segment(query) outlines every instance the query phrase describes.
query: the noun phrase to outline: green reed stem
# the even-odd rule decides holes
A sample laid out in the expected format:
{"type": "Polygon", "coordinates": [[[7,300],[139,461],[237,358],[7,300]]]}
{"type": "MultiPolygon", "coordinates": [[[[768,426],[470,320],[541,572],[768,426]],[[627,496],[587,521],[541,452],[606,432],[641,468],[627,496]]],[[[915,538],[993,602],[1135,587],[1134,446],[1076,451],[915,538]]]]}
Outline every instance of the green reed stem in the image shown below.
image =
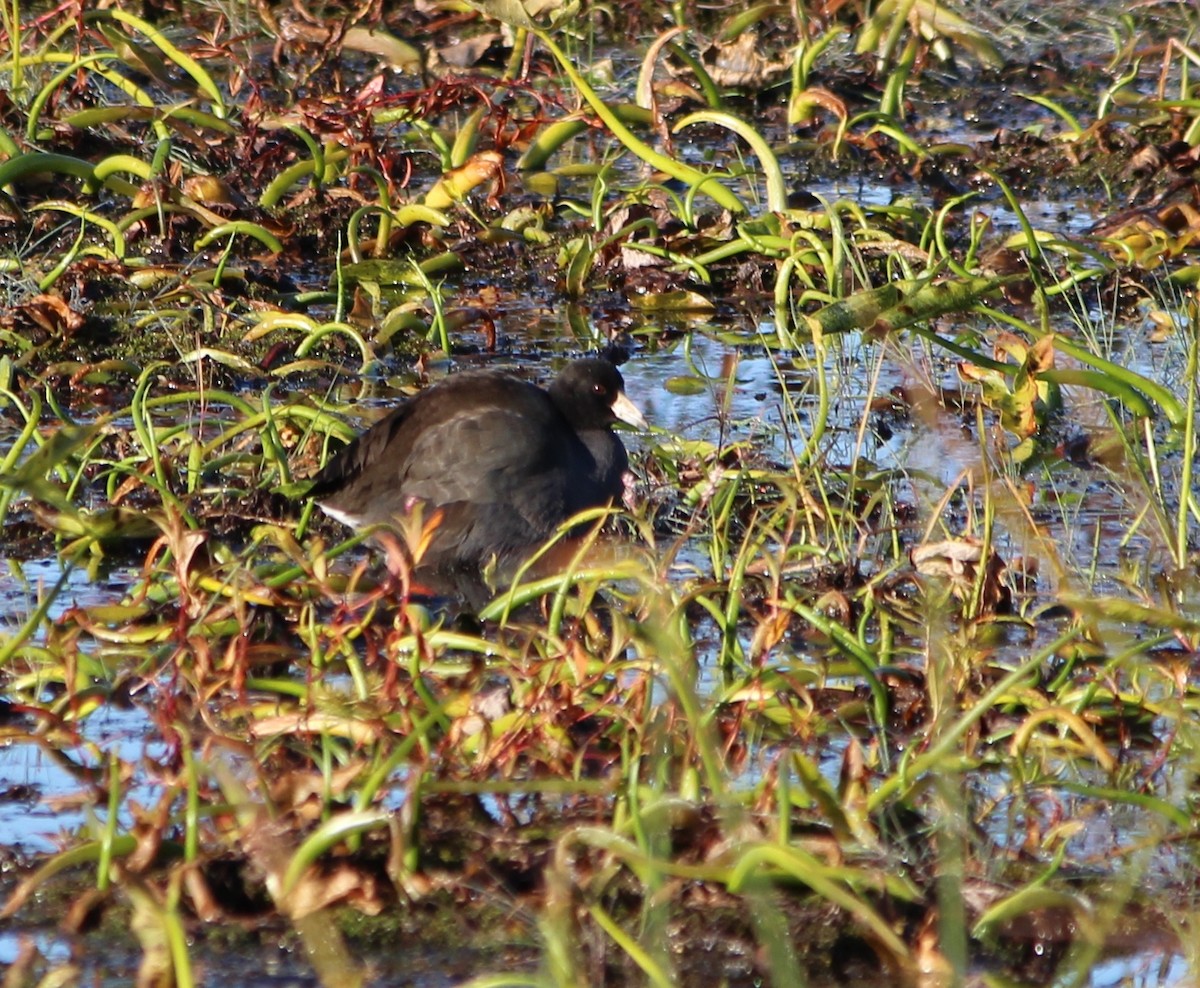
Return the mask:
{"type": "Polygon", "coordinates": [[[1187,391],[1182,440],[1183,449],[1179,489],[1179,503],[1176,520],[1175,564],[1179,569],[1187,567],[1189,518],[1193,512],[1200,521],[1193,484],[1197,442],[1196,422],[1197,410],[1197,393],[1200,388],[1200,317],[1195,312],[1194,302],[1193,311],[1187,325],[1187,362],[1184,374],[1184,385],[1187,391]]]}

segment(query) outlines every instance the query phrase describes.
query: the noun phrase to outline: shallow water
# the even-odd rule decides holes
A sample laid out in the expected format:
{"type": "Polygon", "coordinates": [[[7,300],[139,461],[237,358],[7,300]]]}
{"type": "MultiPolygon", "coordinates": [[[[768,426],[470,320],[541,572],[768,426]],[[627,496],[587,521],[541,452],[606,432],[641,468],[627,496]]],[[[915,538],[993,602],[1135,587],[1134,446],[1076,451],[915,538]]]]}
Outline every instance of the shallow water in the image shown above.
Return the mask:
{"type": "MultiPolygon", "coordinates": [[[[552,355],[587,351],[624,332],[634,340],[632,359],[623,367],[629,391],[655,427],[650,436],[625,436],[637,460],[674,437],[724,445],[746,442],[765,463],[785,466],[811,430],[816,408],[809,355],[774,349],[775,330],[764,299],[716,298],[717,313],[699,318],[639,312],[614,292],[572,307],[581,318],[570,321],[559,289],[529,276],[513,286],[491,271],[465,274],[447,292],[452,303],[479,304],[497,317],[498,355],[460,355],[458,366],[519,363],[546,376],[552,355]],[[697,393],[679,393],[680,378],[703,384],[697,393]]],[[[984,465],[985,448],[1006,438],[978,435],[975,414],[943,410],[880,422],[865,410],[869,400],[918,383],[957,389],[956,358],[897,340],[880,342],[853,333],[832,341],[825,370],[835,397],[822,451],[830,470],[855,462],[907,474],[902,490],[925,525],[944,491],[984,465]]],[[[157,685],[149,672],[126,708],[106,703],[78,723],[78,739],[53,744],[69,764],[33,735],[44,726],[15,717],[0,729],[0,845],[21,858],[48,853],[104,817],[103,774],[110,752],[135,770],[122,795],[149,807],[165,791],[154,766],[169,759],[153,715],[157,685]]],[[[1038,585],[1025,602],[1034,611],[1061,590],[1130,596],[1163,566],[1160,535],[1148,524],[1128,534],[1139,506],[1111,473],[1058,461],[1028,473],[994,478],[995,489],[1031,487],[1028,505],[1014,492],[996,533],[996,548],[1007,561],[1023,555],[1044,560],[1038,585]]],[[[1042,779],[1041,802],[1013,789],[1014,779],[981,771],[971,778],[977,800],[997,803],[978,825],[1001,856],[1020,854],[1029,827],[1086,819],[1087,827],[1068,837],[1070,856],[1106,874],[1112,860],[1139,844],[1138,880],[1150,889],[1172,889],[1191,866],[1187,849],[1163,845],[1161,819],[1139,807],[1069,792],[1064,781],[1102,789],[1107,779],[1072,766],[1042,779]]],[[[1079,65],[1109,51],[1112,11],[1061,12],[1054,4],[1037,10],[976,10],[1004,35],[1033,16],[1030,34],[1010,43],[1062,45],[1069,63],[1079,65]]],[[[953,106],[916,97],[913,113],[922,140],[977,142],[1005,129],[1055,123],[1048,113],[1006,91],[968,117],[953,106]]],[[[1119,944],[1122,955],[1093,964],[1087,985],[1183,986],[1196,976],[1170,936],[1119,944]]],[[[1108,330],[1117,361],[1160,382],[1177,382],[1182,362],[1178,345],[1147,345],[1146,313],[1119,317],[1082,301],[1080,322],[1108,330]]],[[[250,987],[317,984],[293,945],[245,956],[197,952],[198,984],[229,985],[235,964],[238,984],[250,987]]],[[[25,558],[16,555],[0,577],[0,630],[10,634],[25,623],[63,575],[57,556],[25,558]]],[[[445,955],[406,943],[380,955],[381,985],[451,985],[473,973],[469,950],[445,955]]],[[[930,207],[925,187],[903,176],[887,183],[874,178],[797,181],[795,190],[880,210],[905,200],[930,207]]],[[[71,609],[122,602],[140,578],[139,568],[115,566],[93,578],[82,567],[68,573],[46,613],[55,622],[71,609]]],[[[1023,203],[1032,226],[1065,237],[1080,236],[1112,209],[1089,196],[1042,194],[1023,203]]],[[[1108,404],[1089,391],[1067,389],[1067,412],[1051,427],[1064,438],[1109,426],[1108,404]]],[[[788,640],[765,661],[805,672],[833,688],[853,683],[824,669],[819,649],[788,640]]],[[[53,963],[67,959],[68,942],[51,932],[0,930],[0,963],[12,963],[26,937],[53,963]]],[[[1054,632],[1047,621],[1028,634],[1018,630],[999,637],[988,660],[1000,666],[1017,664],[1054,632]]],[[[388,404],[398,396],[397,383],[412,383],[407,368],[390,357],[366,385],[363,409],[388,404]]],[[[1192,786],[1191,766],[1167,764],[1143,782],[1146,791],[1182,806],[1192,786]]],[[[821,739],[814,758],[825,781],[836,788],[851,734],[848,729],[821,739]]],[[[992,242],[1020,229],[1017,216],[993,189],[968,208],[990,218],[992,242]]],[[[710,699],[729,685],[711,644],[698,650],[700,690],[710,699]]],[[[137,958],[92,960],[94,985],[128,984],[137,958]]],[[[772,740],[751,753],[736,786],[753,788],[780,747],[772,740]]],[[[698,540],[680,551],[680,572],[706,574],[709,558],[698,540]]],[[[998,327],[955,316],[946,331],[979,330],[982,352],[998,327]]],[[[1108,642],[1135,641],[1145,629],[1113,622],[1101,628],[1108,642]]],[[[295,271],[296,282],[306,288],[327,288],[328,273],[316,265],[295,271]]],[[[803,151],[784,147],[783,162],[789,178],[803,171],[803,151]]],[[[955,504],[943,518],[948,533],[965,528],[963,504],[955,504]]],[[[210,438],[230,409],[209,405],[204,436],[210,438]]],[[[614,171],[617,180],[637,181],[640,168],[626,156],[614,171]]],[[[483,332],[469,327],[455,340],[466,349],[484,346],[483,332]]],[[[717,631],[701,620],[692,630],[699,642],[716,642],[717,631]]],[[[901,642],[916,666],[930,643],[901,642]]],[[[1165,744],[1166,718],[1148,728],[1153,740],[1165,744]]],[[[326,684],[351,694],[351,684],[333,675],[326,684]]],[[[6,419],[0,431],[8,442],[18,433],[6,419]]],[[[740,629],[741,644],[749,652],[751,629],[740,629]]],[[[387,805],[394,810],[403,798],[399,785],[387,805]]],[[[1123,754],[1138,758],[1144,737],[1123,754]]],[[[694,161],[710,149],[685,147],[694,161]]],[[[793,135],[779,133],[772,143],[786,145],[793,135]]],[[[645,491],[668,502],[672,491],[645,491]]],[[[1078,335],[1065,317],[1058,329],[1078,335]]],[[[342,381],[358,387],[352,371],[342,381]]]]}
{"type": "MultiPolygon", "coordinates": [[[[626,437],[636,458],[666,437],[754,444],[769,459],[786,463],[789,447],[800,441],[814,405],[806,390],[812,371],[780,368],[794,361],[787,355],[769,355],[758,346],[757,326],[734,323],[692,326],[687,342],[639,353],[623,368],[628,391],[640,404],[656,430],[648,437],[626,437]],[[668,382],[681,375],[701,378],[705,387],[696,394],[672,394],[668,382]],[[789,412],[782,397],[786,384],[798,411],[789,412]]],[[[952,364],[930,365],[925,353],[915,352],[908,370],[892,348],[876,371],[881,344],[849,336],[837,342],[826,368],[838,397],[829,426],[829,461],[836,463],[866,455],[878,468],[900,468],[923,479],[914,487],[931,505],[940,491],[980,463],[979,441],[960,417],[946,412],[930,420],[893,423],[890,437],[881,439],[869,423],[859,439],[865,400],[930,373],[944,386],[954,385],[952,364]]],[[[24,856],[55,851],[61,839],[104,817],[96,788],[84,784],[25,733],[9,736],[0,754],[0,824],[7,849],[24,856]]],[[[1062,555],[1063,572],[1076,572],[1088,560],[1100,590],[1119,587],[1122,556],[1147,549],[1138,537],[1118,549],[1115,543],[1128,524],[1128,505],[1095,473],[1070,466],[1053,477],[1055,499],[1038,517],[1044,535],[1062,555]],[[1074,507],[1061,507],[1068,492],[1079,496],[1074,507]]],[[[103,709],[82,721],[78,745],[63,752],[86,771],[102,770],[106,753],[116,751],[126,765],[152,765],[166,756],[150,716],[136,706],[125,710],[103,709]]],[[[1102,808],[1080,797],[1069,813],[1088,817],[1088,828],[1073,839],[1072,855],[1102,863],[1116,849],[1151,837],[1146,814],[1132,807],[1102,808]]],[[[1098,988],[1112,984],[1176,985],[1185,983],[1188,969],[1185,959],[1158,942],[1143,955],[1134,953],[1096,965],[1087,983],[1098,988]]],[[[12,627],[23,622],[62,574],[56,559],[12,560],[0,583],[0,599],[12,627]]],[[[138,578],[139,570],[114,568],[95,583],[81,570],[70,572],[49,611],[52,618],[61,617],[69,607],[121,602],[138,578]]],[[[316,984],[286,951],[243,984],[268,986],[316,984]]],[[[1020,844],[1022,818],[1010,819],[1003,802],[983,825],[998,848],[1020,844]]],[[[836,786],[846,739],[831,738],[822,746],[819,764],[829,783],[836,786]]],[[[1149,853],[1142,880],[1153,885],[1171,882],[1174,855],[1149,853]]],[[[380,979],[379,984],[443,985],[455,982],[442,973],[448,958],[437,958],[439,971],[380,979]]],[[[146,776],[127,781],[125,793],[143,805],[152,805],[162,788],[146,776]]],[[[1036,551],[1020,534],[1000,531],[999,551],[1010,556],[1036,551]]],[[[1182,773],[1166,773],[1155,787],[1159,795],[1178,799],[1188,783],[1182,773]]],[[[225,979],[220,959],[200,957],[200,984],[220,984],[225,979]]],[[[38,934],[37,947],[47,958],[61,959],[66,946],[51,934],[38,934]]],[[[25,934],[11,931],[0,939],[0,962],[13,959],[25,934]]],[[[550,339],[562,329],[552,317],[544,324],[528,325],[530,342],[550,339]]],[[[724,681],[709,662],[700,669],[701,690],[720,692],[724,681]]],[[[685,549],[680,562],[702,573],[708,565],[706,555],[685,549]]],[[[751,757],[741,784],[752,787],[759,778],[758,758],[751,757]]],[[[1018,634],[1009,643],[1014,663],[1027,653],[1028,643],[1018,634]]],[[[1151,354],[1143,369],[1161,372],[1166,363],[1151,354]]],[[[1058,586],[1051,576],[1038,591],[1049,597],[1058,586]]],[[[790,664],[810,661],[798,650],[785,658],[790,664]]],[[[996,792],[1003,792],[1011,780],[999,778],[996,792]]],[[[995,660],[1006,662],[1003,645],[995,660]]],[[[528,318],[527,309],[508,316],[528,318]]]]}

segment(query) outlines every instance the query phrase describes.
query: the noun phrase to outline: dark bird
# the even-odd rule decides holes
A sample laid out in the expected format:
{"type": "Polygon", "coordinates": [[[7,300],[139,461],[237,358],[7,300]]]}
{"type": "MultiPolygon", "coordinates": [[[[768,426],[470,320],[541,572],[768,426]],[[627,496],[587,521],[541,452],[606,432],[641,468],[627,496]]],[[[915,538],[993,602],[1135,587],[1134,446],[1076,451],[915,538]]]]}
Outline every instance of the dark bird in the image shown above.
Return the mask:
{"type": "Polygon", "coordinates": [[[494,557],[508,565],[547,540],[564,521],[583,510],[621,499],[629,463],[625,448],[611,427],[617,420],[645,429],[645,419],[625,394],[622,375],[608,359],[588,358],[571,362],[545,389],[504,373],[484,371],[454,375],[410,399],[347,446],[317,474],[309,491],[326,513],[354,528],[378,524],[396,526],[420,504],[426,522],[441,514],[419,566],[442,570],[477,569],[494,557]]]}

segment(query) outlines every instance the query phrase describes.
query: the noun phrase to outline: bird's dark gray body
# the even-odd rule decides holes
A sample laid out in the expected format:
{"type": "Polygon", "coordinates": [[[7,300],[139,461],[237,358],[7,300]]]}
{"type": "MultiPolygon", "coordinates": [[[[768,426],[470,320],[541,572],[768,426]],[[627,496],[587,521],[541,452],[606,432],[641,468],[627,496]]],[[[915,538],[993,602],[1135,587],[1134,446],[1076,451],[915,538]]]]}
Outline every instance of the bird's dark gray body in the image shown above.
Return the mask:
{"type": "Polygon", "coordinates": [[[453,376],[409,400],[354,441],[317,475],[310,493],[330,515],[354,527],[395,523],[421,503],[427,519],[436,508],[443,514],[421,564],[438,568],[480,566],[493,555],[504,559],[545,541],[564,520],[581,511],[621,499],[628,462],[625,448],[610,426],[619,416],[645,425],[623,392],[623,382],[617,368],[604,359],[592,358],[573,362],[545,390],[514,377],[493,372],[474,372],[453,376]]]}

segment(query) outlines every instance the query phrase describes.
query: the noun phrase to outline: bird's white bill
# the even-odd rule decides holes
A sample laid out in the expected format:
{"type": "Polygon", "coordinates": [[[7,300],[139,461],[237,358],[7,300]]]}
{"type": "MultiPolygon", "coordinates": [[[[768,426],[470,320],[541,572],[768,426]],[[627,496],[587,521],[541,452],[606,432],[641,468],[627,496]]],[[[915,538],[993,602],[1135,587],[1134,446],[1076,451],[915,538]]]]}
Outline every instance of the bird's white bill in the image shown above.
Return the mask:
{"type": "Polygon", "coordinates": [[[648,429],[648,424],[639,409],[634,404],[623,392],[619,392],[611,407],[613,412],[617,419],[641,430],[648,429]]]}

